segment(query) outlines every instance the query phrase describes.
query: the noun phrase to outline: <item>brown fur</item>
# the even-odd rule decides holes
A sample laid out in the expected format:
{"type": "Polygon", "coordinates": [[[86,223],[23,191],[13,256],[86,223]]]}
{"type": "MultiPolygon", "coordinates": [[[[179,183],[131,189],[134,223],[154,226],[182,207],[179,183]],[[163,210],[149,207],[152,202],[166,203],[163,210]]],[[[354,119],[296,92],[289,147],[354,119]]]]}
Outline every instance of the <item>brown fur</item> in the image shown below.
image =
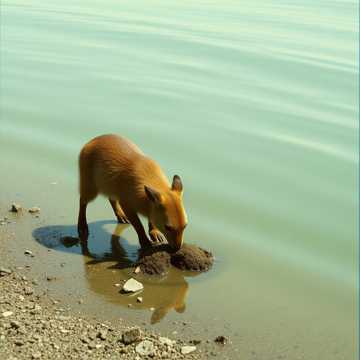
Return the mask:
{"type": "Polygon", "coordinates": [[[80,205],[78,223],[78,231],[81,238],[88,238],[88,227],[86,219],[86,208],[88,203],[96,198],[97,194],[102,194],[109,198],[110,202],[118,221],[123,223],[130,222],[136,230],[141,245],[146,246],[150,244],[149,240],[138,216],[139,213],[149,219],[149,235],[152,240],[162,242],[166,239],[172,247],[177,249],[181,248],[183,231],[187,222],[186,214],[182,202],[182,193],[183,187],[180,177],[175,175],[171,186],[160,167],[155,161],[148,157],[134,144],[126,138],[114,135],[104,135],[95,138],[86,144],[80,152],[79,160],[80,182],[80,205]]]}

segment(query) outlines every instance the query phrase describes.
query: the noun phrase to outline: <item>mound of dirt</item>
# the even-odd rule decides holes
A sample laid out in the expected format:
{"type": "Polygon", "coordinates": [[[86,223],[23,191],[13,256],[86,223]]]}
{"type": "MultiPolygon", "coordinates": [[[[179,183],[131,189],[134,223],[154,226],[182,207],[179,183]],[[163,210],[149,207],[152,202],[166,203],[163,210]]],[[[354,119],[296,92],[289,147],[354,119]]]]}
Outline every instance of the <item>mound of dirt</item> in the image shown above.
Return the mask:
{"type": "Polygon", "coordinates": [[[180,250],[173,254],[171,254],[171,264],[178,268],[182,270],[199,271],[203,272],[209,270],[212,265],[213,261],[213,255],[209,252],[199,247],[192,245],[184,244],[180,250]]]}
{"type": "Polygon", "coordinates": [[[174,266],[182,270],[202,272],[209,270],[213,263],[214,258],[211,253],[194,245],[184,244],[180,250],[174,253],[167,245],[162,245],[143,250],[140,255],[140,259],[137,264],[140,268],[142,273],[150,275],[160,275],[166,273],[172,264],[174,266]]]}
{"type": "Polygon", "coordinates": [[[170,260],[170,255],[165,246],[158,246],[143,250],[140,255],[140,258],[137,264],[140,268],[142,273],[150,275],[160,275],[166,273],[170,266],[171,265],[170,260]]]}

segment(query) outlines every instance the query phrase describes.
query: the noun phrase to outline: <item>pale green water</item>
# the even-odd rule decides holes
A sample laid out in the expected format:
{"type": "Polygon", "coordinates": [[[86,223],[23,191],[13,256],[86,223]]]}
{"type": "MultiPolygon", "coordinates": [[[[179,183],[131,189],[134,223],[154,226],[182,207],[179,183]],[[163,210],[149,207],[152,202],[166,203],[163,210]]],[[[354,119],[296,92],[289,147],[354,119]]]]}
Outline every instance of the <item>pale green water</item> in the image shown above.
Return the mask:
{"type": "MultiPolygon", "coordinates": [[[[211,273],[187,279],[189,286],[183,318],[193,319],[208,326],[226,325],[231,331],[244,359],[275,359],[281,356],[291,359],[356,359],[357,355],[358,209],[358,44],[358,7],[355,1],[184,1],[31,1],[3,0],[1,4],[1,124],[0,133],[1,203],[16,199],[29,206],[37,203],[52,216],[47,225],[74,225],[77,213],[77,154],[84,142],[99,134],[112,132],[127,136],[158,161],[169,176],[179,172],[185,184],[185,203],[190,221],[185,240],[212,250],[218,259],[211,273]]],[[[113,218],[106,201],[99,199],[89,208],[89,221],[113,218]]],[[[136,234],[129,228],[123,235],[135,244],[136,234]]]]}

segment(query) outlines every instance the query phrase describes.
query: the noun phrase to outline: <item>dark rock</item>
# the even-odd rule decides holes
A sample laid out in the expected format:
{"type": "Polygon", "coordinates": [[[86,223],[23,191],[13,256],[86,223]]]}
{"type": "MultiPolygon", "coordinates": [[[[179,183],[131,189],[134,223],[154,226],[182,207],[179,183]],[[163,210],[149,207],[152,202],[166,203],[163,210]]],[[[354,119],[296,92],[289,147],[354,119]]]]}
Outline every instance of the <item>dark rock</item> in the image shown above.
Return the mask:
{"type": "Polygon", "coordinates": [[[14,203],[11,206],[10,211],[13,212],[17,213],[21,211],[22,210],[22,206],[18,204],[14,203]]]}
{"type": "Polygon", "coordinates": [[[218,344],[225,345],[228,341],[228,340],[225,336],[221,335],[219,336],[217,336],[214,341],[218,344]]]}
{"type": "Polygon", "coordinates": [[[127,345],[135,342],[140,339],[141,335],[140,329],[138,328],[134,328],[123,333],[122,336],[122,342],[127,345]]]}

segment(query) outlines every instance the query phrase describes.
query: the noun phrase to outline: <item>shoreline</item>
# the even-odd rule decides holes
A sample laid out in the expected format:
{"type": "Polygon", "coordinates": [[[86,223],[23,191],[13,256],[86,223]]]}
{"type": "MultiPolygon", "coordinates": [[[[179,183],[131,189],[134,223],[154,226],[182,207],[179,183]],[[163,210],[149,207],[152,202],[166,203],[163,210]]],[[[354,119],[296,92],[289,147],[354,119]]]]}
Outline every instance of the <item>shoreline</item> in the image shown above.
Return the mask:
{"type": "Polygon", "coordinates": [[[67,292],[69,281],[76,282],[76,278],[61,281],[61,276],[56,271],[54,262],[54,272],[48,273],[49,267],[45,265],[56,252],[29,241],[32,227],[45,223],[43,215],[14,214],[10,212],[6,215],[0,216],[0,259],[0,358],[13,359],[61,359],[65,358],[86,359],[141,359],[145,358],[166,359],[227,359],[234,358],[228,353],[229,347],[216,343],[214,338],[204,338],[205,333],[199,333],[199,329],[191,323],[173,322],[172,330],[169,334],[165,331],[153,328],[144,322],[143,316],[135,315],[129,321],[129,316],[105,318],[100,312],[94,312],[92,307],[87,308],[80,296],[67,292]],[[131,329],[136,329],[138,335],[135,341],[130,344],[124,344],[122,335],[131,329]],[[59,291],[59,286],[65,286],[62,295],[59,291]]]}

